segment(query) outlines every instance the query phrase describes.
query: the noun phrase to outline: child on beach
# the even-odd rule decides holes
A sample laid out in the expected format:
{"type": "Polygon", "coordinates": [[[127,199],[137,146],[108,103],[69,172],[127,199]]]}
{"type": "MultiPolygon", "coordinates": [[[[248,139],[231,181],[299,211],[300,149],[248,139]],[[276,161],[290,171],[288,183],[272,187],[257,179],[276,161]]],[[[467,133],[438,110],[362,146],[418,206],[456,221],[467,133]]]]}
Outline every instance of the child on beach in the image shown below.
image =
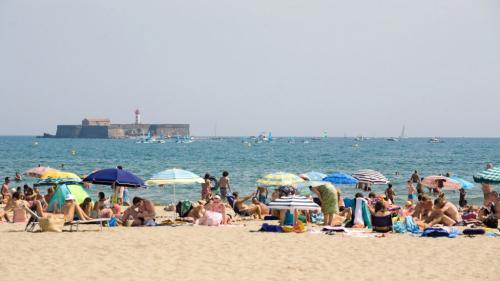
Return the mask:
{"type": "Polygon", "coordinates": [[[222,200],[226,202],[227,198],[228,191],[231,192],[230,183],[229,174],[226,170],[222,173],[222,177],[220,178],[218,183],[220,191],[220,195],[222,200]]]}
{"type": "Polygon", "coordinates": [[[413,201],[413,194],[415,193],[415,189],[411,180],[408,180],[407,183],[407,187],[408,201],[414,202],[413,201]]]}
{"type": "Polygon", "coordinates": [[[390,204],[393,204],[394,202],[394,198],[396,195],[395,191],[394,193],[393,187],[391,183],[388,183],[388,187],[385,191],[385,194],[387,198],[388,199],[390,204]]]}

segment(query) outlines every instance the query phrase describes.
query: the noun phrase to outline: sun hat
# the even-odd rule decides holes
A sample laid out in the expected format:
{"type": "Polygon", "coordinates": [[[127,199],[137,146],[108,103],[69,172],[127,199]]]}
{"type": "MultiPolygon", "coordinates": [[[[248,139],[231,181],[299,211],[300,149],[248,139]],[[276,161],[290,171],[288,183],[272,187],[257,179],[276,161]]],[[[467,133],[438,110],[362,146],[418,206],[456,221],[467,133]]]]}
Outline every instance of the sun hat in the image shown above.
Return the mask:
{"type": "Polygon", "coordinates": [[[74,195],[70,194],[67,194],[65,197],[65,201],[71,200],[75,200],[75,199],[74,195]]]}

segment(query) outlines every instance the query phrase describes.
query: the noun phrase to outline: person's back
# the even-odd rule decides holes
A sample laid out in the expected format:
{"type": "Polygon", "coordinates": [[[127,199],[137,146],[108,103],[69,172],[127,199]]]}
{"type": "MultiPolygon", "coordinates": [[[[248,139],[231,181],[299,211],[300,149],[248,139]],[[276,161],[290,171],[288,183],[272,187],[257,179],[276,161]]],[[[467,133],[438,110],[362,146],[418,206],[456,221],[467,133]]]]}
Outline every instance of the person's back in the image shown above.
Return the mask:
{"type": "Polygon", "coordinates": [[[224,171],[222,175],[222,177],[220,177],[218,184],[221,196],[223,200],[226,200],[227,194],[231,191],[230,187],[230,183],[229,174],[227,171],[224,171]]]}
{"type": "Polygon", "coordinates": [[[415,172],[411,175],[411,181],[414,183],[419,183],[420,181],[420,177],[417,171],[413,171],[415,172]]]}
{"type": "Polygon", "coordinates": [[[394,202],[394,199],[395,193],[393,189],[391,184],[390,183],[388,187],[385,191],[385,194],[388,200],[390,200],[391,204],[395,203],[394,202]]]}

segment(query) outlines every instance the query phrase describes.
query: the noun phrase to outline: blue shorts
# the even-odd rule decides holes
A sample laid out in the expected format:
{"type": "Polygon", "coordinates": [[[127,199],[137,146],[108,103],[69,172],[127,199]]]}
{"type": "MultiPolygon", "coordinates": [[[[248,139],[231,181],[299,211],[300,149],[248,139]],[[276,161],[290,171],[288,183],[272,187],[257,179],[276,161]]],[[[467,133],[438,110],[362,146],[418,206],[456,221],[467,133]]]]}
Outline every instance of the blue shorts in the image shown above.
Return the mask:
{"type": "Polygon", "coordinates": [[[408,200],[413,200],[413,194],[408,194],[408,200]]]}
{"type": "Polygon", "coordinates": [[[266,204],[266,199],[267,199],[265,195],[259,195],[258,197],[258,201],[262,203],[266,204]]]}

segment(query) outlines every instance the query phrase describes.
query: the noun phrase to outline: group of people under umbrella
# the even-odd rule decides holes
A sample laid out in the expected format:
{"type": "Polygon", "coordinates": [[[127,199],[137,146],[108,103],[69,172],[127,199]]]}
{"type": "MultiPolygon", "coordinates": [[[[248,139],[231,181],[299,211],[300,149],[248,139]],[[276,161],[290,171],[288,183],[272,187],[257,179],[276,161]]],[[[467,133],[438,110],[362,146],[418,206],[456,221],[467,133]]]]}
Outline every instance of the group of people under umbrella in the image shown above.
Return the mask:
{"type": "MultiPolygon", "coordinates": [[[[351,174],[338,172],[328,175],[313,171],[298,175],[283,172],[271,173],[257,180],[257,185],[262,188],[291,186],[296,189],[298,193],[276,198],[270,202],[266,202],[270,210],[286,210],[293,214],[300,210],[322,210],[325,215],[325,222],[330,221],[330,208],[338,208],[338,197],[331,194],[338,194],[334,185],[357,185],[361,183],[370,185],[385,184],[390,182],[382,173],[372,170],[364,169],[351,174]],[[313,197],[309,196],[312,192],[313,197]]],[[[98,185],[119,186],[135,188],[149,186],[172,186],[173,194],[173,202],[176,202],[175,189],[177,185],[192,184],[204,184],[206,180],[192,172],[180,169],[168,169],[153,175],[150,179],[146,181],[119,166],[115,168],[101,169],[91,173],[82,179],[74,173],[62,171],[48,167],[39,166],[24,172],[25,175],[38,178],[36,185],[54,185],[59,187],[60,196],[54,196],[49,205],[49,210],[59,208],[67,194],[73,194],[77,202],[81,203],[89,196],[83,185],[85,183],[98,185]]],[[[473,184],[459,177],[429,176],[420,180],[423,185],[434,188],[453,190],[473,188],[473,184]]],[[[492,167],[474,176],[474,181],[481,183],[500,183],[500,169],[492,167]]]]}

